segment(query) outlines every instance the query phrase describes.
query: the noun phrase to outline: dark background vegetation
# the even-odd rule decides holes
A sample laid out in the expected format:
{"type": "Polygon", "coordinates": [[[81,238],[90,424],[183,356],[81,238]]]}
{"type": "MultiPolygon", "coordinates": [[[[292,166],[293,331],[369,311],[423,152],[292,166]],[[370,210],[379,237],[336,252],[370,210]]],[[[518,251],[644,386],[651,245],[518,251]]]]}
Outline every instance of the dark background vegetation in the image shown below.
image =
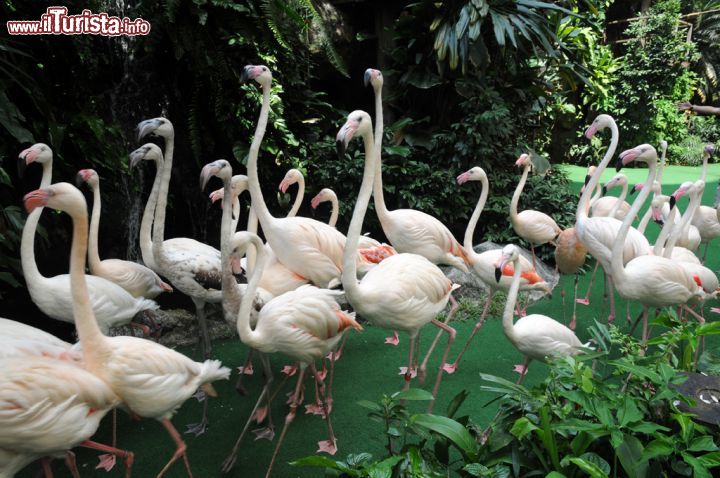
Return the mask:
{"type": "MultiPolygon", "coordinates": [[[[385,110],[384,175],[387,200],[392,207],[414,207],[440,217],[460,239],[479,192],[476,187],[457,188],[454,177],[477,164],[489,173],[492,191],[475,239],[502,242],[515,238],[506,220],[510,197],[520,173],[512,166],[517,156],[531,148],[554,163],[591,164],[603,153],[603,136],[589,143],[580,134],[597,113],[608,112],[616,116],[622,132],[620,148],[668,139],[671,162],[698,163],[703,142],[717,139],[717,120],[677,112],[677,100],[718,105],[716,69],[719,65],[720,1],[655,1],[569,0],[550,2],[527,0],[476,0],[403,2],[371,1],[256,0],[237,3],[227,0],[182,0],[65,2],[71,14],[86,9],[148,20],[153,27],[148,37],[38,36],[0,36],[0,207],[2,316],[19,309],[34,310],[22,285],[18,244],[25,214],[19,208],[22,195],[38,186],[40,170],[32,166],[23,179],[17,178],[17,153],[34,142],[48,142],[55,154],[54,180],[71,181],[78,169],[93,167],[101,174],[104,205],[100,247],[102,257],[138,258],[137,227],[153,172],[142,167],[129,173],[126,154],[138,146],[133,130],[140,120],[163,115],[175,124],[176,146],[166,237],[187,236],[218,244],[219,212],[196,187],[199,169],[214,158],[229,158],[240,173],[260,106],[256,85],[242,85],[238,79],[245,63],[264,63],[273,70],[275,79],[270,124],[262,146],[260,174],[269,204],[276,214],[283,214],[289,197],[277,197],[277,185],[287,169],[295,166],[306,172],[309,195],[327,186],[335,188],[341,200],[340,230],[345,230],[358,187],[363,157],[357,149],[341,160],[334,153],[334,136],[348,110],[364,109],[374,115],[372,91],[361,84],[366,67],[382,68],[385,78],[385,110]]],[[[531,177],[520,208],[535,207],[551,214],[563,228],[573,222],[575,199],[562,172],[556,167],[545,178],[531,177]]],[[[45,232],[36,250],[42,272],[49,275],[67,271],[68,219],[46,212],[41,222],[45,232]]],[[[0,5],[3,19],[39,19],[47,4],[4,0],[0,5]]],[[[381,238],[377,219],[369,213],[365,228],[381,238]]],[[[300,214],[313,214],[306,204],[300,214]]]]}

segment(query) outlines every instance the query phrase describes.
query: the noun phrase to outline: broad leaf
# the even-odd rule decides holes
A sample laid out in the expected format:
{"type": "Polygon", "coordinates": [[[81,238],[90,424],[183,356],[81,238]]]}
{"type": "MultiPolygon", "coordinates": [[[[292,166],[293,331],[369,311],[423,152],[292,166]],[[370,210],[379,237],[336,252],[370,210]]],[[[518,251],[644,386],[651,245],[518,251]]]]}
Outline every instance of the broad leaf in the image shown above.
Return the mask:
{"type": "Polygon", "coordinates": [[[397,400],[422,401],[433,400],[433,395],[429,392],[425,390],[421,389],[413,388],[404,391],[398,392],[393,394],[392,397],[397,400]]]}
{"type": "Polygon", "coordinates": [[[472,458],[478,455],[479,446],[467,429],[455,420],[445,417],[427,414],[419,414],[411,417],[411,423],[427,428],[451,440],[463,453],[472,458]]]}

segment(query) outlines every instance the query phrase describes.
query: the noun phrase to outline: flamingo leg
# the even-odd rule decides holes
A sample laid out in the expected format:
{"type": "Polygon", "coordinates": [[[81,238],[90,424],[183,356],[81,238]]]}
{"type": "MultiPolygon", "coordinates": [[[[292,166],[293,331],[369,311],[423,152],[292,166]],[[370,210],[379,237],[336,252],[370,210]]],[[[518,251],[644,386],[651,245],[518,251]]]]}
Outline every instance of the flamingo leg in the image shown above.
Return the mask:
{"type": "MultiPolygon", "coordinates": [[[[273,379],[271,371],[266,377],[268,377],[259,397],[253,408],[247,421],[236,441],[230,454],[226,458],[223,463],[222,469],[223,473],[228,473],[233,467],[236,461],[240,445],[254,418],[263,399],[269,394],[270,388],[273,379]]],[[[269,368],[269,362],[265,355],[261,355],[263,366],[269,368]]],[[[269,413],[271,397],[268,400],[267,408],[269,413]]],[[[281,383],[281,387],[285,382],[287,378],[281,383]]]]}
{"type": "MultiPolygon", "coordinates": [[[[275,433],[271,410],[271,403],[272,399],[275,395],[269,397],[269,392],[274,381],[274,377],[268,355],[260,352],[260,357],[263,368],[263,374],[265,378],[265,387],[267,387],[266,397],[268,395],[268,400],[266,406],[266,411],[263,418],[267,418],[267,423],[265,427],[258,429],[252,431],[256,435],[256,439],[265,438],[271,441],[274,437],[275,433]]],[[[259,424],[261,421],[257,415],[259,424]]],[[[285,384],[284,380],[281,384],[285,384]]]]}
{"type": "Polygon", "coordinates": [[[335,454],[337,450],[337,441],[332,427],[326,392],[327,390],[326,386],[322,377],[317,371],[314,364],[310,364],[311,371],[315,378],[316,384],[318,385],[322,399],[321,403],[322,403],[324,417],[328,428],[329,439],[327,440],[318,442],[319,447],[318,452],[325,452],[331,455],[335,454]]]}
{"type": "Polygon", "coordinates": [[[705,262],[709,246],[710,241],[708,240],[705,244],[705,248],[702,259],[702,265],[705,262]]]}
{"type": "Polygon", "coordinates": [[[562,304],[563,322],[566,326],[567,325],[566,314],[566,295],[565,290],[566,289],[562,288],[561,293],[562,304]]]}
{"type": "Polygon", "coordinates": [[[156,478],[161,478],[175,461],[182,457],[189,477],[192,478],[192,474],[186,452],[187,447],[180,434],[175,428],[169,418],[164,418],[161,422],[168,432],[175,443],[177,448],[172,457],[159,473],[156,478]]]}
{"type": "MultiPolygon", "coordinates": [[[[436,335],[421,364],[418,373],[419,383],[423,384],[426,376],[427,364],[431,355],[435,348],[443,331],[441,328],[436,335]]],[[[445,319],[444,324],[450,323],[459,306],[457,302],[451,294],[449,297],[451,307],[445,319]]],[[[440,365],[444,365],[445,358],[440,365]]]]}
{"type": "Polygon", "coordinates": [[[297,410],[301,400],[300,395],[301,397],[302,386],[306,368],[306,364],[301,364],[296,387],[292,399],[289,411],[285,419],[285,423],[272,456],[271,461],[267,470],[265,477],[268,478],[271,476],[272,469],[279,453],[279,451],[284,440],[289,426],[295,418],[297,410]]]}
{"type": "Polygon", "coordinates": [[[530,360],[529,356],[525,356],[524,359],[522,366],[523,370],[517,382],[516,383],[517,385],[521,385],[527,373],[531,359],[530,360]]]}
{"type": "Polygon", "coordinates": [[[248,393],[247,389],[242,384],[244,376],[246,375],[246,371],[252,371],[252,357],[254,349],[249,348],[247,356],[241,371],[235,385],[236,391],[241,395],[245,397],[248,393]]]}
{"type": "Polygon", "coordinates": [[[412,370],[413,364],[413,360],[416,341],[416,336],[411,335],[409,342],[408,364],[407,369],[404,374],[404,383],[403,390],[408,390],[411,381],[413,376],[412,370]]]}
{"type": "Polygon", "coordinates": [[[65,458],[65,463],[71,474],[73,478],[80,478],[79,469],[78,471],[75,453],[71,451],[67,451],[65,458]]]}
{"type": "MultiPolygon", "coordinates": [[[[438,393],[444,370],[443,367],[448,357],[451,348],[454,342],[456,335],[456,330],[446,324],[435,319],[433,319],[433,324],[448,333],[448,339],[446,347],[442,357],[436,378],[435,384],[432,392],[433,398],[429,404],[428,413],[431,413],[438,393]]],[[[449,315],[453,315],[458,308],[454,306],[449,315]]],[[[449,317],[446,322],[450,321],[449,317]]]]}
{"type": "MultiPolygon", "coordinates": [[[[483,310],[479,319],[460,353],[452,364],[444,364],[443,367],[444,371],[450,374],[455,372],[459,363],[474,337],[482,327],[489,311],[494,293],[494,290],[491,290],[485,303],[483,310]]],[[[439,330],[437,337],[441,334],[443,330],[439,330]]]]}
{"type": "Polygon", "coordinates": [[[608,317],[608,325],[614,323],[616,316],[615,302],[613,281],[610,275],[606,274],[607,281],[608,287],[608,291],[610,299],[610,314],[608,317]]]}
{"type": "Polygon", "coordinates": [[[42,458],[41,463],[42,469],[45,476],[45,478],[52,478],[54,477],[50,464],[50,463],[52,459],[53,458],[46,457],[42,458]]]}
{"type": "Polygon", "coordinates": [[[201,351],[204,359],[210,358],[212,350],[211,340],[207,326],[205,311],[205,302],[198,299],[193,299],[196,309],[197,316],[200,333],[200,339],[201,351]]]}
{"type": "Polygon", "coordinates": [[[342,355],[344,348],[346,342],[348,337],[348,334],[344,334],[341,342],[340,345],[336,351],[333,351],[328,354],[327,358],[328,358],[333,362],[340,359],[342,355]]]}
{"type": "Polygon", "coordinates": [[[574,290],[573,305],[573,309],[572,318],[570,322],[569,327],[571,330],[575,330],[576,326],[577,296],[577,292],[579,281],[579,274],[576,272],[574,280],[574,290]]]}
{"type": "Polygon", "coordinates": [[[134,460],[134,453],[111,446],[106,445],[92,441],[87,440],[79,444],[79,446],[101,451],[119,457],[123,460],[125,468],[125,477],[128,478],[131,476],[131,471],[134,460]]]}
{"type": "Polygon", "coordinates": [[[586,294],[584,299],[576,299],[576,302],[579,303],[586,305],[589,305],[589,301],[590,293],[592,289],[592,285],[597,271],[599,266],[599,262],[596,262],[595,266],[591,275],[586,294]]]}
{"type": "Polygon", "coordinates": [[[532,261],[533,269],[537,270],[536,263],[536,257],[534,249],[534,244],[532,243],[530,243],[531,250],[532,256],[532,261]]]}

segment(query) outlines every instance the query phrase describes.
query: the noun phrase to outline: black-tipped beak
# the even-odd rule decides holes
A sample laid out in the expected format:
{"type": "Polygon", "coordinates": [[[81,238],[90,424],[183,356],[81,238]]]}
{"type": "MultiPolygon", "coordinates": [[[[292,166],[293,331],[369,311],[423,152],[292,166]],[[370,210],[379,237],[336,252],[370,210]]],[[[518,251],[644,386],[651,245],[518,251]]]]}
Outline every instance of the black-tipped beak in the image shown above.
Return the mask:
{"type": "Polygon", "coordinates": [[[211,176],[212,176],[212,172],[210,167],[206,166],[201,171],[200,179],[199,183],[201,192],[202,191],[204,191],[211,176]]]}
{"type": "Polygon", "coordinates": [[[601,193],[604,197],[607,193],[607,188],[604,184],[601,188],[601,193]]]}
{"type": "Polygon", "coordinates": [[[631,196],[635,194],[637,191],[638,190],[634,187],[630,189],[630,194],[631,196]]]}
{"type": "Polygon", "coordinates": [[[618,172],[624,167],[622,159],[619,155],[616,161],[616,172],[618,172]]]}
{"type": "Polygon", "coordinates": [[[664,225],[664,221],[661,219],[655,219],[654,222],[660,226],[663,227],[664,225]]]}
{"type": "Polygon", "coordinates": [[[145,137],[150,134],[158,127],[158,123],[153,119],[151,120],[146,120],[139,123],[137,127],[138,132],[137,139],[139,142],[145,137]]]}
{"type": "Polygon", "coordinates": [[[587,174],[584,181],[584,185],[587,186],[591,178],[591,175],[589,174],[587,174]]]}
{"type": "Polygon", "coordinates": [[[501,267],[496,267],[495,270],[495,276],[496,282],[498,282],[499,283],[502,276],[502,271],[501,267]]]}
{"type": "Polygon", "coordinates": [[[80,188],[85,181],[80,173],[77,173],[75,177],[75,184],[77,188],[80,188]]]}
{"type": "Polygon", "coordinates": [[[26,155],[23,155],[18,158],[18,165],[17,169],[18,173],[18,177],[21,178],[23,177],[27,166],[26,159],[26,155]]]}
{"type": "Polygon", "coordinates": [[[676,199],[675,196],[670,196],[669,205],[670,203],[670,209],[671,211],[674,207],[676,203],[676,199]]]}
{"type": "Polygon", "coordinates": [[[343,159],[346,151],[346,146],[345,142],[341,140],[337,140],[336,143],[336,148],[338,156],[339,159],[343,159]]]}
{"type": "Polygon", "coordinates": [[[242,83],[246,83],[251,80],[251,76],[250,74],[253,67],[252,65],[246,65],[241,73],[240,78],[240,82],[242,83]]]}
{"type": "Polygon", "coordinates": [[[366,87],[370,84],[372,73],[370,69],[367,69],[364,74],[364,80],[363,78],[364,84],[365,88],[366,87]]]}

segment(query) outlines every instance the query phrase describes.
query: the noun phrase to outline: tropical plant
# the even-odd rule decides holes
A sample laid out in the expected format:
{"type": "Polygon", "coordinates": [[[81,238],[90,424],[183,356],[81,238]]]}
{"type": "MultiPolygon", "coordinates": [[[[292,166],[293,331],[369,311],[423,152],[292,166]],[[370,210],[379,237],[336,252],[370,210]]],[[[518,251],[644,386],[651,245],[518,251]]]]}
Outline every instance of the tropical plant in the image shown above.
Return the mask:
{"type": "Polygon", "coordinates": [[[701,80],[698,86],[697,90],[702,102],[713,102],[718,100],[717,92],[718,84],[718,72],[720,72],[720,54],[717,47],[720,42],[720,0],[696,0],[683,3],[684,20],[690,22],[693,28],[692,40],[697,46],[699,54],[699,59],[694,68],[701,80]]]}

